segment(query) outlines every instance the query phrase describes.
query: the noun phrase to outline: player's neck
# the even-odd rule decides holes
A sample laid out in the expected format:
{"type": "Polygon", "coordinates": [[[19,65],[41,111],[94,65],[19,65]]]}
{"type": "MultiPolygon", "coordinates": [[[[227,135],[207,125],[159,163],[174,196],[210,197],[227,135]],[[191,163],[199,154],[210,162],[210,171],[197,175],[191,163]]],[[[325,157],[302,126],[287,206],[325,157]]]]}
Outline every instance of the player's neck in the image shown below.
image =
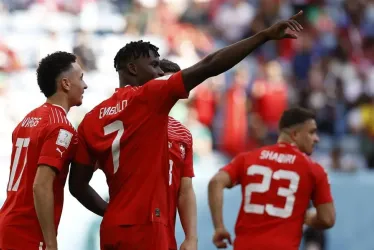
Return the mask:
{"type": "Polygon", "coordinates": [[[278,138],[277,143],[283,143],[287,144],[296,145],[294,141],[289,135],[281,133],[278,138]]]}
{"type": "Polygon", "coordinates": [[[119,81],[120,83],[120,88],[127,86],[127,85],[135,87],[133,86],[140,86],[136,80],[131,77],[120,77],[119,81]]]}
{"type": "Polygon", "coordinates": [[[56,94],[48,98],[46,102],[51,104],[61,106],[68,114],[70,107],[66,98],[63,98],[63,97],[56,94]]]}

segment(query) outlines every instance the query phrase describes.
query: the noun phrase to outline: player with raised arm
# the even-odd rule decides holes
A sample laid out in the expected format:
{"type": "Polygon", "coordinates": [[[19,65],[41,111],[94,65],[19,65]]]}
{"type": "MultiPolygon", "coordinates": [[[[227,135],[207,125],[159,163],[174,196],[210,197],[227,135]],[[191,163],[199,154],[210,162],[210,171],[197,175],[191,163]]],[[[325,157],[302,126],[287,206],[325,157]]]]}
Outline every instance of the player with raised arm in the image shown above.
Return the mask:
{"type": "MultiPolygon", "coordinates": [[[[185,233],[185,239],[180,248],[180,250],[197,250],[197,212],[195,192],[194,193],[192,182],[192,177],[194,177],[193,162],[193,151],[192,144],[193,140],[190,131],[178,121],[169,116],[168,127],[169,166],[169,200],[170,208],[169,212],[170,216],[169,221],[169,227],[170,231],[169,236],[169,250],[177,250],[177,246],[175,236],[175,227],[177,208],[183,229],[185,233]]],[[[165,75],[172,74],[180,71],[179,65],[163,58],[160,63],[160,67],[165,73],[165,75]]]]}
{"type": "Polygon", "coordinates": [[[277,144],[260,148],[237,156],[226,166],[213,177],[209,184],[209,204],[215,229],[215,233],[213,237],[213,242],[217,248],[227,248],[227,239],[231,245],[231,238],[224,225],[222,212],[223,202],[223,189],[241,185],[242,193],[242,201],[235,229],[236,238],[234,244],[234,250],[250,250],[254,249],[269,250],[298,250],[302,236],[302,228],[304,223],[318,229],[329,229],[335,224],[335,211],[327,174],[321,166],[310,159],[309,155],[313,152],[314,145],[319,141],[314,113],[308,110],[300,108],[292,108],[284,112],[279,123],[280,133],[277,144]],[[307,212],[310,200],[312,200],[317,212],[307,212]]]}
{"type": "Polygon", "coordinates": [[[85,116],[78,129],[79,145],[71,172],[69,183],[71,193],[88,209],[104,216],[100,229],[101,245],[102,249],[162,249],[168,249],[169,205],[168,201],[169,185],[168,120],[168,114],[178,99],[187,98],[189,91],[208,78],[222,73],[233,67],[259,46],[269,40],[298,37],[286,31],[290,29],[298,33],[302,29],[301,25],[295,20],[301,12],[290,19],[276,24],[254,36],[217,51],[191,67],[166,77],[160,67],[158,48],[151,44],[141,41],[129,43],[117,52],[114,66],[118,73],[120,86],[111,97],[99,104],[85,116]],[[110,200],[108,206],[88,184],[97,162],[107,177],[110,200]]]}
{"type": "Polygon", "coordinates": [[[25,117],[14,130],[12,136],[13,147],[11,156],[10,175],[7,187],[7,198],[0,211],[0,250],[7,250],[45,250],[57,250],[57,229],[62,212],[64,187],[68,172],[68,166],[75,152],[77,141],[76,131],[66,117],[67,113],[71,107],[81,105],[84,91],[87,87],[83,79],[83,72],[76,60],[75,55],[65,52],[55,52],[42,59],[37,70],[37,79],[40,89],[47,98],[46,102],[29,113],[25,117]]]}

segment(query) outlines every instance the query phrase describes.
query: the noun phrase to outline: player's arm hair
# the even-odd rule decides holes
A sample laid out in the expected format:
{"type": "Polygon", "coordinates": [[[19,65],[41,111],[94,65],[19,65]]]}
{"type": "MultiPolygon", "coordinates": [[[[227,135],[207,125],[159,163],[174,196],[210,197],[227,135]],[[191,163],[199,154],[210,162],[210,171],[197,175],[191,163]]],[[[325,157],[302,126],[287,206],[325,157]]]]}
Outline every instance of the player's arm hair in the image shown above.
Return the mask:
{"type": "Polygon", "coordinates": [[[230,69],[241,61],[246,57],[254,50],[269,40],[265,32],[259,32],[259,33],[249,38],[240,41],[229,46],[223,48],[209,55],[202,60],[196,64],[186,69],[182,70],[182,75],[184,84],[187,91],[191,90],[201,83],[207,79],[211,77],[216,76],[230,69]]]}
{"type": "Polygon", "coordinates": [[[76,163],[73,162],[71,166],[69,181],[69,190],[73,197],[74,197],[85,207],[92,212],[100,216],[104,216],[108,203],[102,199],[102,197],[88,184],[92,178],[94,171],[94,166],[87,166],[76,163]]]}
{"type": "Polygon", "coordinates": [[[307,211],[305,218],[305,224],[313,228],[318,229],[328,229],[333,227],[335,223],[335,208],[333,203],[325,203],[327,204],[323,204],[319,205],[314,209],[307,211]]]}
{"type": "Polygon", "coordinates": [[[209,205],[211,213],[213,224],[215,229],[222,228],[224,228],[223,217],[223,189],[232,187],[232,182],[230,177],[228,173],[224,171],[219,171],[210,181],[208,187],[208,195],[209,205]]]}
{"type": "Polygon", "coordinates": [[[197,240],[197,211],[196,198],[192,183],[192,178],[188,177],[182,177],[178,199],[178,210],[182,226],[185,233],[185,238],[188,239],[197,240]]]}
{"type": "Polygon", "coordinates": [[[36,174],[33,185],[33,196],[35,209],[47,248],[50,247],[57,247],[57,234],[55,226],[54,217],[54,198],[53,185],[56,174],[56,170],[46,165],[39,165],[36,174]]]}

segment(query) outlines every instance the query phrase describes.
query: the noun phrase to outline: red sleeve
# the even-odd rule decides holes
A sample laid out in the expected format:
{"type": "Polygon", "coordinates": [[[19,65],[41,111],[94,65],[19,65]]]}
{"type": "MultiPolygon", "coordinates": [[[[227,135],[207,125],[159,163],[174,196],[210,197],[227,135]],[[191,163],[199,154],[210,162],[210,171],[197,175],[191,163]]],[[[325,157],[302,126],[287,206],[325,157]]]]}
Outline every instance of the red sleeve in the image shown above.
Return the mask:
{"type": "Polygon", "coordinates": [[[313,167],[313,172],[315,180],[315,185],[313,194],[312,198],[314,206],[317,206],[323,204],[332,202],[333,200],[331,193],[331,190],[329,181],[327,173],[323,167],[318,164],[314,164],[313,167]]]}
{"type": "Polygon", "coordinates": [[[154,108],[160,112],[164,112],[169,113],[169,112],[176,102],[180,99],[188,98],[189,94],[186,90],[183,83],[182,75],[181,71],[180,71],[172,75],[169,75],[157,78],[147,83],[143,86],[145,95],[148,102],[150,106],[154,108]]]}
{"type": "Polygon", "coordinates": [[[194,174],[193,163],[193,149],[191,144],[190,146],[186,148],[186,154],[185,163],[183,167],[182,173],[182,177],[191,177],[191,178],[195,176],[194,174]]]}
{"type": "Polygon", "coordinates": [[[229,175],[233,186],[238,185],[236,184],[240,183],[241,177],[241,170],[244,163],[244,160],[245,158],[243,154],[241,154],[236,157],[227,165],[220,170],[228,173],[229,175]]]}
{"type": "Polygon", "coordinates": [[[73,157],[75,153],[77,144],[77,136],[74,128],[66,124],[54,124],[44,129],[46,134],[38,161],[38,165],[47,165],[56,168],[59,172],[63,168],[67,161],[70,161],[73,157]]]}
{"type": "Polygon", "coordinates": [[[79,126],[78,129],[78,141],[77,150],[75,155],[74,162],[84,165],[95,166],[96,168],[96,161],[93,156],[93,155],[90,151],[89,146],[88,148],[87,136],[85,132],[85,124],[84,119],[79,126]]]}

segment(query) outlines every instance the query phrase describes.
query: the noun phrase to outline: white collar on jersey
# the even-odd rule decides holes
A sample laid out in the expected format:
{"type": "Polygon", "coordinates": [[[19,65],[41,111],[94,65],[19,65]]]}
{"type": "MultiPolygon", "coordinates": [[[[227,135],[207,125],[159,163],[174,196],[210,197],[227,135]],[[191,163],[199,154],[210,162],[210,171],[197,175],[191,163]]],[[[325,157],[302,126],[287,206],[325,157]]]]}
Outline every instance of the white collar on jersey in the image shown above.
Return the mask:
{"type": "Polygon", "coordinates": [[[61,108],[65,113],[67,116],[67,112],[62,106],[55,104],[51,104],[54,106],[61,108]]]}

